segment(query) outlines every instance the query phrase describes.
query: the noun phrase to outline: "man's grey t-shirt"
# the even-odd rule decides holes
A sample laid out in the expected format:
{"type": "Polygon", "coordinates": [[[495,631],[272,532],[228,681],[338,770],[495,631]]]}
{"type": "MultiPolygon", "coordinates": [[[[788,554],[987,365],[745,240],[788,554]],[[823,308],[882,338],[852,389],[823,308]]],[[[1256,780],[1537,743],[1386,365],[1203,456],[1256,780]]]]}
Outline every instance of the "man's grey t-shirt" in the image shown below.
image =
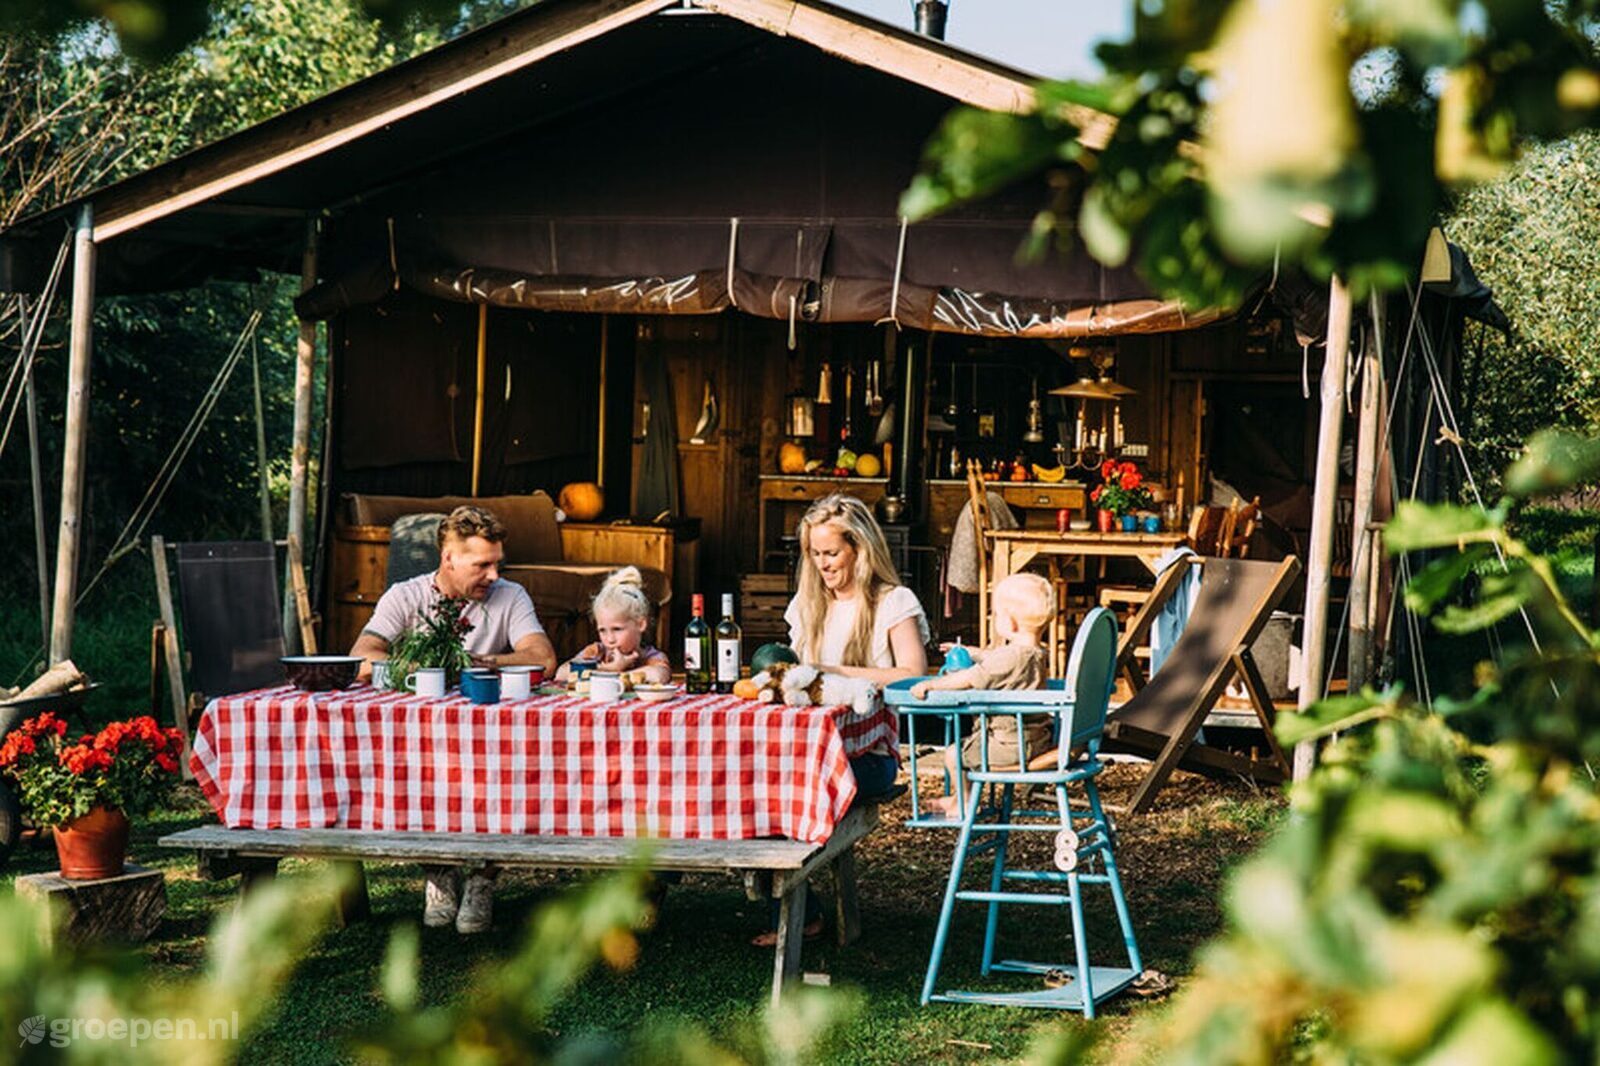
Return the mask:
{"type": "MultiPolygon", "coordinates": [[[[464,646],[469,653],[482,656],[502,654],[511,651],[526,637],[544,632],[528,594],[522,586],[504,579],[496,579],[483,601],[468,601],[462,616],[474,625],[464,638],[464,646]]],[[[430,572],[393,585],[383,594],[364,630],[391,644],[406,631],[416,627],[441,596],[434,583],[436,574],[430,572]]]]}

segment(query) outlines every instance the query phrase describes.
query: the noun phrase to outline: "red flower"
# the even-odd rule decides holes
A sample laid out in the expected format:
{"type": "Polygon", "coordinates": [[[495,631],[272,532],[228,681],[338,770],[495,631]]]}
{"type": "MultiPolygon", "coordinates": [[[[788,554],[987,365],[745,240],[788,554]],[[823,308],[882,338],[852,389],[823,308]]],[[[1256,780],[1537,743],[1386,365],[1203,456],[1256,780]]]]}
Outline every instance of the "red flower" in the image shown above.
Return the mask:
{"type": "Polygon", "coordinates": [[[1131,491],[1138,488],[1142,482],[1142,477],[1136,472],[1130,473],[1123,473],[1120,481],[1121,487],[1125,490],[1131,491]]]}
{"type": "Polygon", "coordinates": [[[178,760],[168,753],[156,754],[155,761],[158,767],[165,772],[170,773],[174,773],[178,772],[178,760]]]}
{"type": "Polygon", "coordinates": [[[1104,486],[1097,486],[1090,492],[1090,498],[1092,502],[1098,502],[1101,496],[1104,486]]]}
{"type": "Polygon", "coordinates": [[[1101,469],[1101,473],[1102,479],[1109,481],[1117,469],[1117,461],[1108,459],[1103,462],[1101,469]]]}
{"type": "Polygon", "coordinates": [[[1119,471],[1122,475],[1135,474],[1139,471],[1136,465],[1130,461],[1121,463],[1119,471]]]}

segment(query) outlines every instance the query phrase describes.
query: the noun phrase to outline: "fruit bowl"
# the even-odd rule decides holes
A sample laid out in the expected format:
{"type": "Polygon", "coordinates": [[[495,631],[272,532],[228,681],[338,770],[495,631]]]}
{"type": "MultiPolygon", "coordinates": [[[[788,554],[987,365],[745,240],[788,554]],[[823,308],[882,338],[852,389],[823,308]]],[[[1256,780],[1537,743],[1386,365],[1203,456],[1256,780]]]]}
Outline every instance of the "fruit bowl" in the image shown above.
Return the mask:
{"type": "Polygon", "coordinates": [[[285,666],[289,681],[297,688],[303,691],[315,692],[346,688],[353,684],[363,658],[355,656],[323,655],[286,656],[280,660],[285,666]]]}

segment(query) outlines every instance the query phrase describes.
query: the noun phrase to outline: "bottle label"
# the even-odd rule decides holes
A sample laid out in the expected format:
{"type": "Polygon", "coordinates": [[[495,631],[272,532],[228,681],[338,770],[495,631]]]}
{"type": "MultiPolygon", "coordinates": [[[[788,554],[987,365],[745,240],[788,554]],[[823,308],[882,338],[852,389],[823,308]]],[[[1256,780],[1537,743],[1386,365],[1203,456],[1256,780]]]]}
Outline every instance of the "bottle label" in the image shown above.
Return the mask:
{"type": "Polygon", "coordinates": [[[704,668],[700,660],[700,640],[696,637],[686,637],[685,642],[684,661],[685,671],[698,671],[704,668]]]}
{"type": "Polygon", "coordinates": [[[718,640],[717,645],[717,678],[719,682],[730,682],[739,680],[740,660],[740,642],[733,640],[718,640]]]}

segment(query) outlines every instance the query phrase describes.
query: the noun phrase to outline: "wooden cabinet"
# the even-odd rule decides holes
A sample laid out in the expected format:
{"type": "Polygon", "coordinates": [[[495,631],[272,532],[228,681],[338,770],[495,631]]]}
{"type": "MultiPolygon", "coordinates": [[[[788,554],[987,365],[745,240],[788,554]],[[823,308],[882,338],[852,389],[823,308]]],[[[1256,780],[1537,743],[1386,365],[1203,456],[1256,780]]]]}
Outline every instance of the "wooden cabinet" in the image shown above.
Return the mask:
{"type": "MultiPolygon", "coordinates": [[[[1007,482],[988,482],[988,489],[1001,497],[1026,528],[1055,528],[1055,512],[1063,508],[1076,512],[1079,518],[1087,500],[1085,487],[1081,483],[1007,482]]],[[[939,479],[929,482],[928,524],[930,542],[940,546],[948,546],[961,512],[970,504],[965,480],[939,479]]]]}
{"type": "Polygon", "coordinates": [[[816,500],[835,493],[846,493],[860,499],[870,507],[883,498],[888,489],[888,478],[878,478],[760,475],[758,541],[763,564],[767,552],[776,547],[776,538],[793,530],[805,508],[816,500]],[[768,539],[769,526],[780,532],[773,532],[773,544],[768,539]]]}
{"type": "Polygon", "coordinates": [[[564,561],[628,564],[660,570],[671,580],[675,565],[674,534],[670,528],[646,525],[617,525],[598,523],[568,522],[561,523],[561,538],[564,561]]]}
{"type": "Polygon", "coordinates": [[[1086,500],[1084,488],[1080,485],[1036,483],[996,483],[990,487],[1000,486],[998,491],[1003,500],[1014,510],[1020,509],[1025,511],[1044,510],[1051,512],[1048,523],[1053,529],[1055,520],[1053,513],[1060,509],[1082,510],[1086,500]]]}

